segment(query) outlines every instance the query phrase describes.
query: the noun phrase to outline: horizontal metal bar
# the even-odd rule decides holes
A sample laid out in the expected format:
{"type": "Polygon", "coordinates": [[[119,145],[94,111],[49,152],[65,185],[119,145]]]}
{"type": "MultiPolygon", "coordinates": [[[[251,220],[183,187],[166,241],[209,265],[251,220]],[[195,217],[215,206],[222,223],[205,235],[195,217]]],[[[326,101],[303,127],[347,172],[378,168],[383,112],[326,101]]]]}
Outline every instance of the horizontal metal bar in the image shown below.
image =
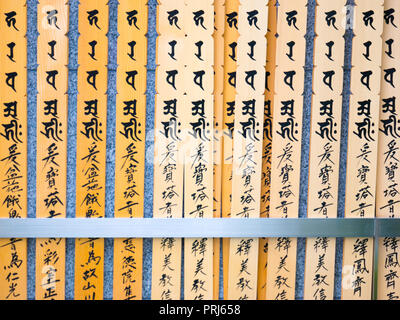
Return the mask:
{"type": "Polygon", "coordinates": [[[139,238],[151,238],[174,237],[180,238],[203,237],[233,238],[238,237],[372,237],[376,236],[383,237],[387,236],[392,237],[396,236],[400,237],[400,219],[309,219],[305,218],[293,219],[244,219],[228,218],[198,219],[176,219],[136,218],[132,219],[120,218],[87,219],[83,218],[49,219],[30,218],[26,219],[5,219],[0,219],[0,238],[50,238],[54,237],[65,238],[124,238],[128,237],[139,238]]]}
{"type": "Polygon", "coordinates": [[[375,219],[376,226],[376,230],[375,232],[378,237],[400,237],[400,219],[375,219]]]}

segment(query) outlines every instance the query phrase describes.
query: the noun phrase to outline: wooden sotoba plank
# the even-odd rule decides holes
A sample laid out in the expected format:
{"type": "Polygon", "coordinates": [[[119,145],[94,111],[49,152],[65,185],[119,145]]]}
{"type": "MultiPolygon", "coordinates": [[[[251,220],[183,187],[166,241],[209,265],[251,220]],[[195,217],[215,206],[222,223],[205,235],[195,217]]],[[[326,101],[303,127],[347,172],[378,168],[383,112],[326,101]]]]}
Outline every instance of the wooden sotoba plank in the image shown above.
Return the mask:
{"type": "MultiPolygon", "coordinates": [[[[146,121],[147,39],[148,13],[147,0],[136,1],[120,0],[118,8],[118,29],[119,33],[117,51],[117,61],[118,65],[117,76],[116,129],[115,174],[115,217],[122,218],[143,218],[145,155],[145,129],[146,121]]],[[[142,299],[143,240],[135,238],[126,238],[122,239],[114,239],[113,299],[122,300],[138,300],[142,299]]]]}
{"type": "MultiPolygon", "coordinates": [[[[232,201],[231,218],[254,218],[259,217],[260,203],[262,159],[265,88],[265,69],[267,50],[268,5],[264,0],[250,2],[240,1],[238,20],[238,27],[239,35],[237,47],[237,62],[235,112],[234,139],[232,173],[232,201]]],[[[228,284],[227,299],[250,299],[255,300],[257,296],[258,244],[258,238],[235,238],[230,240],[230,246],[228,284]]]]}
{"type": "MultiPolygon", "coordinates": [[[[157,30],[158,34],[156,58],[157,62],[156,77],[155,126],[154,181],[153,218],[181,218],[183,210],[183,181],[184,173],[183,158],[181,149],[183,133],[182,118],[184,110],[184,88],[183,84],[185,36],[185,0],[173,1],[164,0],[157,7],[157,30]]],[[[152,299],[171,300],[179,300],[181,295],[181,256],[182,240],[175,238],[153,239],[152,294],[152,299]]]]}
{"type": "MultiPolygon", "coordinates": [[[[337,218],[340,150],[341,115],[343,80],[344,48],[345,44],[344,36],[346,24],[346,0],[335,1],[319,0],[315,12],[315,29],[316,37],[314,43],[313,98],[312,98],[310,143],[308,197],[308,218],[337,218]]],[[[333,300],[334,290],[335,260],[336,238],[306,238],[305,280],[304,285],[304,300],[333,300]]]]}
{"type": "MultiPolygon", "coordinates": [[[[279,3],[277,18],[277,31],[278,35],[276,47],[278,53],[276,57],[274,110],[273,115],[273,135],[271,169],[270,206],[270,218],[294,218],[298,217],[300,182],[300,166],[302,130],[304,78],[305,49],[306,43],[305,38],[307,22],[307,0],[296,1],[282,0],[279,3]]],[[[293,238],[279,237],[281,238],[270,239],[268,246],[267,293],[267,300],[293,300],[295,295],[296,255],[297,239],[293,238]]]]}
{"type": "MultiPolygon", "coordinates": [[[[270,206],[270,195],[271,173],[272,138],[272,120],[274,104],[275,66],[276,68],[276,40],[277,12],[276,1],[270,0],[268,4],[268,22],[267,43],[266,79],[264,110],[263,141],[262,160],[261,187],[260,217],[269,218],[270,206]]],[[[266,300],[266,291],[268,251],[268,238],[259,238],[259,245],[258,272],[257,295],[257,300],[266,300]]]]}
{"type": "MultiPolygon", "coordinates": [[[[375,215],[376,176],[378,137],[379,105],[381,70],[383,15],[383,1],[357,0],[352,19],[354,35],[352,49],[351,94],[350,99],[347,156],[345,218],[371,218],[375,215]]],[[[372,238],[345,238],[343,246],[342,287],[342,299],[360,300],[369,300],[372,296],[373,254],[374,246],[372,238]]]]}
{"type": "MultiPolygon", "coordinates": [[[[185,93],[184,104],[186,112],[183,113],[182,120],[184,134],[182,144],[185,158],[184,199],[184,218],[213,218],[213,153],[214,77],[214,40],[212,36],[214,31],[214,11],[213,0],[205,0],[198,2],[187,0],[185,4],[185,20],[186,26],[184,82],[185,93]]],[[[191,300],[213,299],[213,238],[185,238],[184,243],[184,299],[191,300]]]]}
{"type": "MultiPolygon", "coordinates": [[[[232,172],[233,150],[233,135],[236,89],[237,49],[237,41],[239,36],[238,29],[238,20],[239,0],[225,0],[224,44],[224,73],[223,96],[223,110],[222,141],[223,145],[222,156],[221,189],[222,193],[221,200],[221,215],[224,219],[230,217],[231,213],[232,172]]],[[[223,264],[223,283],[224,299],[227,299],[228,285],[229,244],[229,239],[224,238],[222,242],[223,264]]]]}
{"type": "MultiPolygon", "coordinates": [[[[400,218],[400,206],[399,208],[400,195],[397,190],[399,160],[398,153],[398,147],[400,135],[398,129],[398,119],[396,102],[400,97],[400,93],[398,92],[399,80],[398,71],[400,67],[400,33],[399,29],[400,19],[400,12],[399,1],[395,0],[386,0],[384,3],[384,16],[382,52],[382,60],[380,102],[380,115],[378,140],[378,158],[376,192],[376,217],[381,218],[400,218]]],[[[378,260],[377,299],[382,300],[400,300],[400,287],[398,278],[400,271],[400,267],[398,257],[400,255],[399,244],[400,238],[395,238],[388,237],[379,239],[378,260]]]]}
{"type": "MultiPolygon", "coordinates": [[[[38,39],[38,60],[37,85],[38,89],[37,106],[37,175],[36,182],[37,207],[36,218],[66,218],[67,158],[67,129],[68,99],[67,95],[68,85],[68,38],[69,6],[65,0],[41,0],[38,6],[38,11],[37,21],[39,34],[38,39]]],[[[52,299],[63,300],[65,296],[65,239],[36,239],[36,299],[52,299]]]]}
{"type": "MultiPolygon", "coordinates": [[[[25,0],[0,1],[0,28],[1,32],[0,43],[0,73],[1,77],[0,94],[0,141],[1,145],[0,152],[0,207],[0,218],[27,218],[27,69],[27,42],[25,37],[27,29],[27,9],[25,0]]],[[[27,243],[26,239],[9,238],[11,239],[0,239],[0,300],[27,300],[27,243]]]]}
{"type": "MultiPolygon", "coordinates": [[[[79,6],[79,20],[78,25],[80,36],[78,42],[78,88],[77,111],[76,204],[76,217],[95,218],[102,218],[105,214],[105,181],[106,159],[107,85],[108,39],[107,39],[109,11],[107,1],[102,0],[82,1],[79,6]]],[[[75,244],[75,300],[94,300],[103,299],[104,257],[104,239],[76,239],[75,244]]]]}

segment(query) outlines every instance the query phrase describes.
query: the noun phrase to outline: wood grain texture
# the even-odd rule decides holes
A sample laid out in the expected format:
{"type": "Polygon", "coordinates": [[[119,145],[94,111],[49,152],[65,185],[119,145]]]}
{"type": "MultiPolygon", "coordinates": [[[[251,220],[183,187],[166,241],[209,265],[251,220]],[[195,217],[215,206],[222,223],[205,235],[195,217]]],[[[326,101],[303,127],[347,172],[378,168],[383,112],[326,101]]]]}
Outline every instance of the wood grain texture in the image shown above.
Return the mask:
{"type": "MultiPolygon", "coordinates": [[[[154,183],[153,212],[153,218],[181,218],[183,210],[183,197],[184,159],[181,149],[183,133],[182,119],[184,111],[184,89],[183,84],[185,36],[185,4],[184,0],[172,1],[161,1],[157,8],[157,26],[158,36],[156,46],[156,86],[155,115],[154,183]],[[167,12],[171,12],[170,17],[167,12]]],[[[182,239],[172,238],[153,239],[153,254],[151,298],[163,300],[179,300],[181,296],[181,273],[182,239]]]]}
{"type": "MultiPolygon", "coordinates": [[[[373,218],[375,213],[376,178],[378,137],[379,105],[381,70],[383,17],[383,1],[370,1],[356,1],[353,13],[353,30],[354,34],[352,50],[351,93],[350,97],[347,158],[345,216],[347,218],[373,218]]],[[[342,299],[354,299],[369,300],[372,296],[373,238],[345,238],[343,246],[342,287],[342,299]]]]}
{"type": "MultiPolygon", "coordinates": [[[[384,19],[382,40],[382,62],[380,100],[378,146],[378,158],[376,192],[376,217],[381,218],[399,218],[400,214],[399,207],[400,195],[397,191],[398,171],[399,164],[398,153],[398,145],[400,136],[398,132],[398,119],[396,101],[400,98],[398,90],[399,80],[398,72],[400,65],[400,49],[399,45],[400,41],[400,33],[399,29],[400,17],[400,12],[399,1],[393,0],[385,0],[384,5],[384,19]]],[[[399,250],[399,238],[383,238],[379,240],[378,255],[377,296],[379,300],[400,300],[400,289],[398,275],[400,272],[400,266],[398,262],[399,250]]]]}
{"type": "MultiPolygon", "coordinates": [[[[27,42],[25,37],[27,30],[27,14],[26,1],[18,0],[16,1],[1,1],[0,6],[0,29],[2,33],[0,40],[0,72],[2,80],[0,87],[0,103],[1,107],[0,116],[0,190],[0,218],[27,218],[27,69],[27,42]]],[[[27,300],[27,239],[0,239],[0,300],[27,300]]]]}
{"type": "MultiPolygon", "coordinates": [[[[276,58],[274,107],[273,116],[273,135],[271,169],[270,206],[270,218],[297,218],[299,207],[300,161],[301,152],[304,79],[305,48],[306,44],[305,39],[307,20],[307,1],[303,0],[294,2],[286,0],[279,2],[277,21],[278,21],[277,30],[278,36],[276,45],[278,54],[276,58]]],[[[296,256],[297,238],[276,238],[270,240],[268,247],[267,292],[267,300],[293,300],[295,292],[296,256]]]]}
{"type": "MultiPolygon", "coordinates": [[[[214,40],[212,36],[214,31],[214,8],[212,0],[203,1],[198,3],[187,0],[185,11],[186,33],[185,52],[184,85],[185,96],[184,104],[187,111],[183,113],[182,121],[185,134],[183,140],[185,156],[185,175],[184,218],[192,218],[197,219],[213,217],[213,154],[214,80],[214,40]]],[[[213,299],[213,238],[185,238],[184,243],[184,300],[208,300],[213,299]]]]}
{"type": "MultiPolygon", "coordinates": [[[[266,79],[264,110],[263,141],[262,158],[261,188],[260,211],[260,217],[268,218],[270,211],[270,196],[271,174],[272,139],[272,126],[274,103],[275,89],[274,91],[275,82],[276,52],[277,12],[276,1],[270,0],[268,4],[268,22],[267,43],[266,79]]],[[[268,238],[259,238],[259,245],[258,271],[257,294],[257,300],[266,300],[266,290],[268,258],[268,238]]]]}
{"type": "MultiPolygon", "coordinates": [[[[37,178],[36,182],[37,204],[36,218],[66,218],[67,156],[67,129],[68,99],[67,95],[68,85],[68,39],[69,7],[65,0],[51,1],[42,0],[38,5],[38,14],[37,19],[39,36],[38,37],[38,62],[39,66],[37,76],[38,95],[37,100],[37,178]]],[[[64,300],[65,296],[65,239],[36,239],[36,299],[64,300]]]]}
{"type": "MultiPolygon", "coordinates": [[[[235,112],[236,83],[237,55],[237,43],[239,35],[238,30],[238,20],[239,0],[225,0],[224,47],[224,73],[223,96],[223,129],[222,141],[223,145],[222,158],[222,171],[221,175],[222,179],[221,216],[228,219],[231,215],[232,170],[233,152],[234,110],[235,112]]],[[[222,242],[223,262],[223,283],[224,299],[227,299],[228,285],[229,244],[229,239],[224,238],[222,242]]]]}
{"type": "MultiPolygon", "coordinates": [[[[265,71],[267,48],[268,5],[263,1],[254,1],[250,2],[240,1],[238,19],[238,28],[239,36],[237,44],[236,96],[235,103],[234,138],[232,172],[232,197],[231,218],[259,218],[261,186],[262,155],[265,91],[265,71]]],[[[227,296],[229,300],[246,299],[256,300],[257,295],[258,247],[258,238],[235,238],[230,240],[230,247],[228,281],[228,292],[227,296]]]]}
{"type": "MultiPolygon", "coordinates": [[[[346,1],[333,1],[319,0],[316,9],[314,51],[313,92],[311,114],[310,150],[309,157],[308,208],[307,212],[308,218],[337,218],[340,151],[341,114],[343,79],[344,49],[345,43],[344,39],[346,15],[346,1]]],[[[306,249],[304,291],[304,299],[311,300],[333,300],[334,288],[336,238],[306,238],[306,249]]]]}
{"type": "MultiPolygon", "coordinates": [[[[107,83],[108,41],[107,36],[109,15],[107,1],[101,0],[87,2],[81,2],[79,6],[79,28],[80,36],[78,40],[78,85],[77,112],[77,153],[76,176],[76,217],[85,218],[103,218],[105,214],[106,127],[107,121],[107,83]]],[[[94,239],[76,239],[75,244],[75,300],[103,300],[104,258],[104,239],[94,239]]]]}
{"type": "MultiPolygon", "coordinates": [[[[118,65],[117,74],[116,128],[115,177],[115,217],[126,218],[143,218],[144,190],[145,155],[146,103],[147,69],[147,37],[148,13],[147,0],[141,1],[119,1],[118,12],[118,26],[119,34],[117,46],[117,61],[118,65]]],[[[122,300],[142,300],[143,239],[124,238],[124,239],[114,239],[114,264],[113,299],[122,300]]]]}

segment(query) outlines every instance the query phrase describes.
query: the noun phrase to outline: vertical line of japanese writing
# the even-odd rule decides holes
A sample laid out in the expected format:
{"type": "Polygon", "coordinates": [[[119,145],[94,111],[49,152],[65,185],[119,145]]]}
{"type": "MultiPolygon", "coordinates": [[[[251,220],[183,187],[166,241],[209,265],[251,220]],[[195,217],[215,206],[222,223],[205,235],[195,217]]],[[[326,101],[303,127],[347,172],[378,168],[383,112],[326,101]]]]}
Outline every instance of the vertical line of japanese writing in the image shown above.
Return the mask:
{"type": "MultiPolygon", "coordinates": [[[[239,0],[225,0],[224,44],[224,73],[223,96],[223,110],[222,141],[223,145],[222,156],[221,188],[222,192],[221,201],[221,216],[228,219],[231,215],[232,170],[233,152],[233,137],[234,117],[236,90],[237,49],[237,41],[239,36],[238,29],[238,22],[239,0]]],[[[222,243],[223,247],[223,284],[224,298],[227,299],[228,285],[229,244],[229,238],[224,238],[222,243]]]]}
{"type": "MultiPolygon", "coordinates": [[[[106,0],[98,0],[94,1],[81,1],[79,8],[79,30],[80,36],[78,42],[78,83],[77,122],[76,211],[76,218],[103,218],[105,214],[105,178],[106,156],[107,83],[108,41],[107,37],[108,27],[108,6],[106,0]]],[[[97,300],[103,298],[104,259],[104,239],[95,238],[76,239],[75,250],[75,300],[97,300]]]]}
{"type": "MultiPolygon", "coordinates": [[[[375,214],[376,178],[379,116],[382,46],[383,14],[383,0],[358,1],[355,2],[353,18],[353,31],[354,35],[352,50],[351,92],[349,110],[348,149],[347,156],[345,218],[373,218],[375,214]]],[[[371,299],[372,294],[373,238],[345,238],[343,246],[342,287],[342,299],[371,299]]]]}
{"type": "MultiPolygon", "coordinates": [[[[124,218],[143,218],[144,191],[145,147],[146,93],[147,35],[148,13],[147,0],[136,1],[120,0],[118,10],[118,27],[119,33],[117,51],[117,61],[118,65],[117,74],[116,125],[115,180],[115,217],[124,218]]],[[[143,239],[124,238],[126,239],[114,239],[114,264],[113,299],[123,300],[142,299],[142,265],[143,239]]]]}
{"type": "MultiPolygon", "coordinates": [[[[0,43],[0,82],[0,145],[0,218],[27,218],[27,213],[27,80],[26,66],[27,62],[27,46],[26,37],[27,21],[26,0],[21,0],[15,1],[0,1],[0,28],[1,32],[0,43]]],[[[9,238],[11,239],[0,239],[0,300],[27,300],[27,244],[26,239],[9,238]]]]}
{"type": "MultiPolygon", "coordinates": [[[[213,37],[214,29],[214,11],[213,0],[205,0],[198,2],[187,0],[185,10],[186,35],[185,46],[184,91],[185,89],[184,104],[186,111],[183,115],[183,125],[185,132],[183,146],[185,159],[184,188],[184,218],[213,218],[213,131],[214,99],[213,95],[214,89],[214,41],[213,37]]],[[[213,238],[186,238],[184,242],[184,298],[188,300],[209,300],[213,298],[213,238]]]]}
{"type": "MultiPolygon", "coordinates": [[[[308,207],[308,218],[337,218],[340,149],[341,115],[341,96],[343,85],[344,39],[346,16],[346,0],[335,1],[325,0],[319,0],[316,7],[314,53],[313,90],[311,113],[311,124],[309,162],[308,207]]],[[[334,279],[336,238],[319,237],[306,239],[306,253],[304,299],[327,300],[332,300],[334,293],[334,279]]]]}
{"type": "MultiPolygon", "coordinates": [[[[222,156],[221,189],[222,193],[221,198],[221,216],[228,219],[231,215],[232,185],[232,172],[233,150],[233,132],[235,109],[236,85],[237,51],[237,42],[239,35],[238,26],[239,0],[225,0],[224,45],[224,75],[222,127],[222,156]]],[[[224,299],[227,299],[228,287],[229,242],[229,237],[222,239],[222,260],[224,299]]]]}
{"type": "MultiPolygon", "coordinates": [[[[159,35],[157,41],[156,64],[157,62],[156,77],[155,122],[154,167],[154,184],[153,217],[158,218],[181,218],[183,210],[183,153],[181,149],[182,145],[183,127],[181,118],[184,111],[184,87],[183,83],[185,34],[186,25],[185,20],[185,0],[174,1],[164,0],[157,6],[157,31],[159,35]]],[[[163,300],[180,300],[181,278],[181,256],[182,240],[177,238],[153,239],[152,291],[151,289],[152,299],[163,300]]]]}
{"type": "MultiPolygon", "coordinates": [[[[399,122],[396,101],[400,99],[400,94],[398,90],[399,81],[400,55],[400,4],[398,0],[386,0],[384,3],[384,16],[382,52],[381,89],[379,132],[378,135],[378,157],[376,193],[376,216],[380,218],[400,218],[400,194],[398,189],[399,169],[400,162],[398,149],[399,151],[400,134],[398,126],[399,122]]],[[[378,276],[378,294],[377,298],[381,300],[400,300],[400,284],[398,279],[400,271],[399,256],[400,255],[399,244],[400,238],[384,238],[379,239],[378,276]]]]}
{"type": "MultiPolygon", "coordinates": [[[[41,0],[38,6],[38,58],[39,66],[37,74],[38,93],[37,116],[37,185],[36,190],[37,198],[37,218],[65,218],[66,213],[67,118],[68,99],[66,94],[68,87],[68,39],[66,35],[68,31],[69,11],[68,5],[65,0],[54,1],[50,0],[41,0]]],[[[65,239],[52,238],[48,239],[37,239],[36,244],[36,299],[51,299],[63,300],[65,296],[65,239]]]]}
{"type": "MultiPolygon", "coordinates": [[[[232,177],[232,203],[231,218],[255,218],[260,216],[260,205],[263,135],[265,92],[265,70],[267,51],[268,7],[264,0],[240,1],[238,20],[239,36],[237,46],[237,54],[236,97],[235,101],[236,109],[235,115],[232,177]]],[[[252,300],[257,299],[257,280],[259,243],[257,238],[231,238],[230,244],[228,287],[227,299],[252,300]]]]}
{"type": "MultiPolygon", "coordinates": [[[[224,35],[225,13],[225,0],[214,0],[214,32],[213,36],[214,40],[214,161],[213,196],[214,202],[213,209],[215,218],[221,218],[221,206],[222,158],[222,146],[223,112],[223,96],[224,74],[224,35]]],[[[216,300],[219,298],[219,275],[220,253],[220,238],[215,238],[213,242],[213,274],[214,278],[213,281],[214,285],[213,289],[214,295],[213,299],[216,300]]]]}
{"type": "MultiPolygon", "coordinates": [[[[270,206],[270,218],[298,218],[299,200],[300,166],[301,152],[304,79],[305,47],[306,43],[305,39],[307,20],[307,0],[295,1],[281,0],[278,7],[277,30],[278,35],[276,47],[277,51],[275,77],[275,91],[273,117],[273,136],[271,166],[270,206]]],[[[267,293],[267,300],[293,300],[295,292],[296,259],[297,239],[284,237],[270,239],[268,246],[267,293]]]]}
{"type": "MultiPolygon", "coordinates": [[[[265,70],[265,90],[264,113],[263,136],[262,163],[260,217],[266,218],[269,217],[270,205],[271,162],[272,148],[272,121],[274,101],[275,72],[276,62],[276,43],[277,9],[275,0],[270,0],[268,4],[268,22],[267,43],[267,54],[265,70]]],[[[259,300],[266,300],[266,283],[267,269],[268,247],[268,238],[259,238],[259,245],[258,273],[257,296],[259,300]]]]}

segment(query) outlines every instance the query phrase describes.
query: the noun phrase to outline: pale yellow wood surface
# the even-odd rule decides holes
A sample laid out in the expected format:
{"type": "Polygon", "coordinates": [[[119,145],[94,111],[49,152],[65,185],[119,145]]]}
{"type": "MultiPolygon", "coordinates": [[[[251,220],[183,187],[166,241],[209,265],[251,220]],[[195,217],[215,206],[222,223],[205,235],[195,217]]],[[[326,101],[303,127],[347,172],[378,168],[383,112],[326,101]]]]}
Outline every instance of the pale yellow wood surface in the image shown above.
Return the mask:
{"type": "MultiPolygon", "coordinates": [[[[36,201],[37,205],[36,218],[66,218],[66,192],[67,182],[66,178],[67,164],[67,125],[68,103],[67,93],[68,87],[68,39],[69,7],[65,0],[52,1],[48,0],[41,0],[38,6],[37,22],[39,35],[38,40],[38,59],[37,86],[38,90],[37,103],[37,136],[36,201]]],[[[53,299],[61,300],[65,299],[65,239],[36,239],[36,299],[41,300],[53,299]]]]}
{"type": "MultiPolygon", "coordinates": [[[[400,17],[400,2],[397,0],[386,0],[384,3],[384,16],[382,52],[382,62],[380,102],[380,112],[378,150],[377,181],[376,186],[376,216],[379,218],[400,218],[400,194],[397,192],[399,159],[398,154],[398,147],[400,135],[398,131],[398,108],[396,108],[396,100],[398,101],[400,97],[398,89],[399,83],[399,77],[398,72],[400,65],[400,33],[399,29],[400,17]]],[[[378,293],[377,298],[380,300],[400,300],[400,287],[398,277],[400,270],[400,266],[398,262],[398,257],[400,253],[399,246],[400,238],[385,238],[379,239],[378,260],[378,293]]]]}
{"type": "MultiPolygon", "coordinates": [[[[300,165],[303,107],[304,67],[305,62],[305,39],[307,20],[307,0],[297,1],[281,0],[278,9],[277,22],[278,20],[277,31],[278,35],[276,47],[278,53],[276,57],[274,110],[273,111],[273,135],[271,169],[270,206],[270,218],[297,218],[299,201],[300,165]]],[[[267,300],[293,300],[295,292],[296,258],[297,238],[275,238],[269,240],[268,249],[267,290],[267,300]]]]}
{"type": "MultiPolygon", "coordinates": [[[[183,210],[183,179],[184,175],[183,156],[181,149],[181,141],[183,134],[182,118],[184,113],[183,88],[185,27],[184,18],[185,0],[173,1],[164,0],[157,7],[157,29],[159,35],[156,46],[156,93],[155,108],[154,181],[153,214],[154,218],[181,218],[183,210]],[[168,20],[168,12],[176,13],[168,20]]],[[[182,240],[177,238],[165,238],[161,239],[153,239],[153,257],[151,298],[159,300],[179,300],[181,296],[181,256],[182,240]]]]}
{"type": "MultiPolygon", "coordinates": [[[[147,0],[135,1],[121,0],[118,7],[118,36],[117,59],[118,66],[117,73],[116,129],[115,168],[115,217],[128,218],[143,218],[144,188],[145,154],[146,92],[147,37],[148,15],[147,0]]],[[[124,239],[114,239],[113,299],[120,300],[142,300],[143,239],[126,238],[124,239]]]]}
{"type": "MultiPolygon", "coordinates": [[[[276,1],[270,0],[268,4],[268,22],[267,43],[266,79],[264,110],[263,141],[262,158],[261,188],[260,217],[268,218],[270,209],[270,195],[271,173],[272,131],[272,121],[274,101],[275,70],[276,50],[276,40],[277,12],[276,1]]],[[[268,252],[268,238],[259,238],[259,245],[258,271],[257,292],[257,300],[266,300],[266,284],[268,252]]]]}
{"type": "MultiPolygon", "coordinates": [[[[360,0],[355,2],[353,21],[353,31],[355,35],[352,46],[352,53],[351,94],[350,99],[347,156],[345,218],[373,218],[375,213],[376,176],[377,162],[380,81],[381,77],[382,36],[383,24],[383,0],[360,0]]],[[[372,295],[372,288],[373,238],[345,238],[343,246],[342,287],[342,299],[351,299],[370,300],[372,295]]]]}
{"type": "MultiPolygon", "coordinates": [[[[340,147],[341,117],[344,53],[344,40],[346,13],[346,0],[337,1],[319,0],[315,13],[315,29],[316,37],[314,43],[313,95],[312,100],[309,163],[308,202],[307,218],[337,218],[340,147]]],[[[333,300],[334,290],[335,258],[336,238],[306,238],[306,251],[304,289],[304,300],[333,300]]]]}
{"type": "MultiPolygon", "coordinates": [[[[27,75],[26,71],[27,59],[27,42],[25,37],[27,29],[27,14],[26,1],[22,0],[15,1],[0,1],[0,28],[1,32],[0,43],[0,72],[1,76],[0,95],[0,103],[1,107],[0,116],[0,218],[27,218],[27,84],[27,75]]],[[[0,300],[27,300],[27,244],[26,239],[0,239],[0,300]]]]}
{"type": "MultiPolygon", "coordinates": [[[[262,154],[264,113],[265,73],[267,46],[268,7],[266,1],[240,1],[238,19],[238,26],[239,36],[237,44],[237,63],[234,137],[232,179],[232,197],[231,218],[252,218],[259,217],[261,186],[262,154]]],[[[230,248],[227,298],[231,300],[244,299],[256,300],[257,295],[258,247],[258,238],[235,238],[230,240],[230,248]]]]}
{"type": "MultiPolygon", "coordinates": [[[[235,88],[236,84],[237,52],[238,28],[238,20],[239,0],[225,0],[224,45],[224,73],[223,96],[223,124],[222,128],[223,132],[222,137],[223,148],[222,153],[222,171],[221,175],[222,181],[221,211],[221,215],[224,219],[230,217],[231,213],[232,172],[233,148],[233,137],[234,117],[236,90],[235,88]]],[[[223,262],[223,283],[224,299],[227,299],[228,285],[229,244],[229,238],[224,238],[222,242],[223,262]]]]}
{"type": "MultiPolygon", "coordinates": [[[[184,186],[185,190],[184,203],[184,218],[213,218],[213,132],[214,100],[213,96],[214,88],[214,40],[212,36],[214,32],[214,10],[213,1],[209,0],[199,2],[185,1],[185,29],[186,35],[185,50],[184,89],[185,95],[184,104],[187,111],[183,113],[183,127],[184,131],[183,148],[185,155],[185,173],[184,186]]],[[[213,238],[186,238],[184,242],[184,300],[208,300],[213,299],[213,238]]]]}
{"type": "MultiPolygon", "coordinates": [[[[79,28],[80,36],[78,40],[78,81],[77,118],[76,195],[76,218],[102,218],[105,214],[105,180],[106,158],[107,87],[108,40],[106,35],[108,31],[108,6],[105,0],[88,1],[81,2],[79,6],[79,28]]],[[[86,239],[78,238],[75,243],[75,300],[103,300],[104,256],[104,239],[86,239]]]]}

